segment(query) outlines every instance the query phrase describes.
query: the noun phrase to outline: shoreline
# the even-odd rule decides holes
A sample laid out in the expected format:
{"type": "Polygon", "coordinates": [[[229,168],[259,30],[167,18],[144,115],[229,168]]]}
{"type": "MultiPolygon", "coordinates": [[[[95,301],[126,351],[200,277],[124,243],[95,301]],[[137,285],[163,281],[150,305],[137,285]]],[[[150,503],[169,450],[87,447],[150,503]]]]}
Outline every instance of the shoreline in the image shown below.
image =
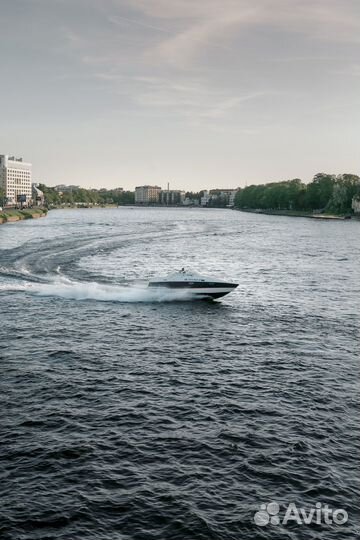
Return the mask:
{"type": "Polygon", "coordinates": [[[353,219],[359,219],[357,216],[353,215],[322,214],[317,214],[309,212],[296,211],[284,210],[261,210],[249,209],[233,208],[236,210],[241,212],[257,214],[274,215],[278,216],[293,217],[299,217],[312,219],[323,220],[340,220],[345,221],[353,219]]]}
{"type": "MultiPolygon", "coordinates": [[[[285,210],[273,210],[251,209],[214,207],[215,209],[234,210],[246,213],[291,217],[296,217],[321,220],[340,221],[360,220],[360,216],[356,215],[319,214],[309,212],[285,210]]],[[[28,219],[37,219],[47,216],[49,209],[37,207],[35,208],[27,208],[22,210],[8,209],[0,211],[0,225],[8,223],[12,223],[28,219]]],[[[177,205],[166,206],[160,205],[149,205],[145,206],[131,205],[103,205],[105,206],[58,207],[54,207],[49,210],[53,210],[95,209],[103,209],[124,207],[139,208],[201,208],[206,209],[209,207],[197,207],[188,206],[184,207],[177,205]]]]}
{"type": "Polygon", "coordinates": [[[46,217],[48,212],[45,209],[37,207],[38,208],[29,208],[21,210],[13,210],[15,209],[7,210],[7,209],[0,211],[0,225],[16,222],[29,219],[36,219],[46,217]]]}

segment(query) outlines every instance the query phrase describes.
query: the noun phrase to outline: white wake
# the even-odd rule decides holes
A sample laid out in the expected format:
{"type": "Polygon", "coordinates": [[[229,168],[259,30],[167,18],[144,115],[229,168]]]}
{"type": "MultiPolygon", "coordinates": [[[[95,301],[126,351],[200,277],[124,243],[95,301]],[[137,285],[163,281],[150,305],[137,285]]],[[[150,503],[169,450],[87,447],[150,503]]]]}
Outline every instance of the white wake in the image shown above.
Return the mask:
{"type": "Polygon", "coordinates": [[[17,282],[0,284],[0,290],[20,291],[44,297],[59,297],[72,300],[93,300],[105,302],[127,302],[131,303],[142,302],[160,302],[183,301],[192,300],[193,296],[189,292],[169,290],[165,288],[161,289],[148,288],[143,286],[125,286],[107,285],[94,282],[78,282],[67,279],[63,277],[47,283],[34,283],[30,282],[16,283],[17,282]]]}

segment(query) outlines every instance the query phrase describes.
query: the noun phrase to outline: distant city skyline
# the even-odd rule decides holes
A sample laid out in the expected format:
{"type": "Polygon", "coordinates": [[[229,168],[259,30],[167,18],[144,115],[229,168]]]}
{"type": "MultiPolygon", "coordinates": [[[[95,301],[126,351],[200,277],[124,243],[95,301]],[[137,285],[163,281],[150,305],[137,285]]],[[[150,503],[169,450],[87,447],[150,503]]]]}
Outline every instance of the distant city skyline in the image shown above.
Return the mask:
{"type": "Polygon", "coordinates": [[[49,185],[76,184],[86,188],[122,188],[132,190],[138,185],[151,184],[189,191],[216,188],[231,188],[298,177],[308,183],[317,172],[359,174],[360,76],[360,4],[357,0],[235,0],[94,0],[6,0],[2,2],[0,19],[1,103],[0,153],[22,157],[33,164],[33,178],[49,185]]]}

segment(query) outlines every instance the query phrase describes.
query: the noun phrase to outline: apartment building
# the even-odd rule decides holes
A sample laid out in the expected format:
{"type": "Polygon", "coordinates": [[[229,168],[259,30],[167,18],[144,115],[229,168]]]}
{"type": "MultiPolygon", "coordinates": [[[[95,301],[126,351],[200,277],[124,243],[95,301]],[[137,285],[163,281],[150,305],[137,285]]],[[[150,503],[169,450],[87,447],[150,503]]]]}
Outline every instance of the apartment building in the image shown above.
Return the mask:
{"type": "Polygon", "coordinates": [[[139,186],[135,188],[135,204],[152,204],[159,203],[160,197],[161,188],[158,186],[154,186],[147,185],[143,186],[139,186]]]}
{"type": "Polygon", "coordinates": [[[180,190],[163,190],[160,194],[160,203],[164,205],[180,205],[184,204],[185,196],[185,192],[180,190]]]}
{"type": "Polygon", "coordinates": [[[30,204],[32,197],[32,163],[24,162],[22,158],[15,158],[14,156],[0,155],[0,187],[4,192],[4,196],[6,200],[6,205],[10,206],[14,206],[18,204],[30,204]]]}

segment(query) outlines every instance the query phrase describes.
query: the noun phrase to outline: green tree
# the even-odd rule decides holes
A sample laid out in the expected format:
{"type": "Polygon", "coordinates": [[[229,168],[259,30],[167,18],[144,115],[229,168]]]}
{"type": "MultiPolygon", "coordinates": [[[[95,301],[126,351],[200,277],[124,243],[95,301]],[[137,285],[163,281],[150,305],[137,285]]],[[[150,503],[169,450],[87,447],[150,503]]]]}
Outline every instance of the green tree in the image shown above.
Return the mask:
{"type": "Polygon", "coordinates": [[[55,206],[61,204],[61,198],[58,192],[53,188],[49,187],[44,184],[39,184],[39,189],[44,193],[45,203],[48,206],[54,205],[55,206]]]}
{"type": "Polygon", "coordinates": [[[305,202],[307,208],[312,210],[316,210],[325,209],[329,204],[333,194],[334,185],[336,180],[336,176],[324,173],[318,173],[310,184],[308,184],[306,193],[305,202]]]}
{"type": "Polygon", "coordinates": [[[331,209],[337,212],[346,213],[352,212],[352,200],[354,196],[360,194],[360,180],[359,176],[351,174],[345,174],[337,176],[333,191],[332,197],[329,205],[331,209]]]}

